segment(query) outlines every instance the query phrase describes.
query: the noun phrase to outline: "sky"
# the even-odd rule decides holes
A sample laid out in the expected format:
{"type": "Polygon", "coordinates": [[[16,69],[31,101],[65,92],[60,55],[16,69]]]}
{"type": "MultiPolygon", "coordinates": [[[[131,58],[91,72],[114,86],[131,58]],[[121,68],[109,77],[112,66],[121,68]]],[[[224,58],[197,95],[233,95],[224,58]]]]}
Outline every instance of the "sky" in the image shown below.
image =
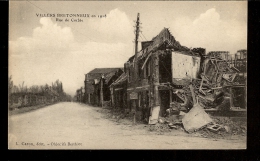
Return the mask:
{"type": "MultiPolygon", "coordinates": [[[[84,87],[85,74],[95,68],[120,67],[134,54],[134,29],[137,13],[140,13],[141,31],[139,38],[139,42],[144,41],[149,41],[154,37],[165,27],[169,29],[175,38],[180,44],[190,48],[201,47],[206,48],[206,52],[213,51],[228,51],[232,54],[241,49],[247,49],[247,1],[219,1],[215,2],[211,1],[142,1],[112,1],[108,2],[102,1],[21,1],[10,1],[9,10],[9,76],[11,75],[15,85],[22,84],[23,80],[26,86],[50,84],[58,79],[63,82],[63,87],[65,92],[73,96],[78,88],[84,87]],[[90,17],[81,17],[82,22],[72,22],[72,18],[68,17],[67,23],[64,17],[62,22],[56,20],[57,14],[89,14],[90,17]],[[55,17],[42,17],[36,15],[47,14],[55,15],[55,17]]],[[[74,17],[73,20],[79,19],[74,17]]]]}

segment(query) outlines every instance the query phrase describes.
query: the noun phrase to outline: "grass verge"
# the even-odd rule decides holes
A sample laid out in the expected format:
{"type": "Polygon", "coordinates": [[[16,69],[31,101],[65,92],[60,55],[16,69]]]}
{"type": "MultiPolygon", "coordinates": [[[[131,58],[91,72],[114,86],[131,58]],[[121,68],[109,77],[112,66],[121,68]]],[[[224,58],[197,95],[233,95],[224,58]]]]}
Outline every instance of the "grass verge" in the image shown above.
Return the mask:
{"type": "Polygon", "coordinates": [[[29,112],[42,108],[47,107],[47,106],[55,104],[56,103],[49,103],[45,104],[42,104],[33,106],[25,107],[18,109],[10,111],[9,109],[8,113],[9,111],[9,115],[14,115],[24,113],[29,112]]]}

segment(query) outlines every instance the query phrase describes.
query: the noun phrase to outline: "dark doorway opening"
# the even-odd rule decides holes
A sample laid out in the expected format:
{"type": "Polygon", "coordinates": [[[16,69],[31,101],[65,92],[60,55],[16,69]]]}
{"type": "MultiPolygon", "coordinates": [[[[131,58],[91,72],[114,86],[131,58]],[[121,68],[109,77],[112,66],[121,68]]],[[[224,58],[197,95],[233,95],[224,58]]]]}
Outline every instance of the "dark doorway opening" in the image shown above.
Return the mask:
{"type": "Polygon", "coordinates": [[[162,83],[172,82],[172,73],[171,69],[172,61],[172,57],[171,53],[164,53],[159,56],[159,82],[162,83]]]}
{"type": "Polygon", "coordinates": [[[247,108],[246,107],[245,92],[245,87],[232,87],[233,106],[235,107],[239,107],[243,109],[247,108]]]}
{"type": "Polygon", "coordinates": [[[170,108],[170,95],[169,90],[161,90],[159,91],[160,97],[160,111],[159,115],[162,117],[165,116],[166,112],[167,109],[170,108]]]}

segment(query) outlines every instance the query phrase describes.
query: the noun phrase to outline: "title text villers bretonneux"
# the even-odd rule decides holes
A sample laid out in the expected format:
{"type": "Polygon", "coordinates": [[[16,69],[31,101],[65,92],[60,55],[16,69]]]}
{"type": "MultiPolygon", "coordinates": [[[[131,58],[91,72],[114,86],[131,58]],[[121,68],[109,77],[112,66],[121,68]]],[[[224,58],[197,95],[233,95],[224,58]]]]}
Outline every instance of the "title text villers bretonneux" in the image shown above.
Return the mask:
{"type": "Polygon", "coordinates": [[[88,17],[91,15],[89,14],[52,14],[46,13],[48,14],[43,13],[45,14],[40,13],[36,13],[36,16],[39,17],[88,17]]]}

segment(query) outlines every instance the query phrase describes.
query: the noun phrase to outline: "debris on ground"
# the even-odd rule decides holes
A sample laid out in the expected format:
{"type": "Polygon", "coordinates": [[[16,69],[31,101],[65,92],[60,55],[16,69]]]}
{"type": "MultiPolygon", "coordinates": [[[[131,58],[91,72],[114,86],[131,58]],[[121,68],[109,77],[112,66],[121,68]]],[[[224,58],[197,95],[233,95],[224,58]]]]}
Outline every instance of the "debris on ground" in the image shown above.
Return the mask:
{"type": "Polygon", "coordinates": [[[181,115],[172,115],[168,117],[159,117],[158,121],[159,122],[153,125],[149,125],[149,129],[148,130],[152,132],[159,132],[157,133],[161,134],[177,130],[180,131],[185,131],[183,130],[183,126],[181,120],[180,118],[179,120],[179,116],[181,115]]]}
{"type": "Polygon", "coordinates": [[[218,124],[214,124],[208,127],[207,128],[212,131],[215,132],[217,132],[222,128],[224,127],[218,124]]]}
{"type": "Polygon", "coordinates": [[[168,125],[171,129],[175,128],[173,129],[177,129],[177,125],[176,127],[173,123],[169,123],[168,125]]]}
{"type": "MultiPolygon", "coordinates": [[[[198,107],[193,108],[187,113],[180,111],[178,115],[177,114],[164,117],[159,117],[157,124],[142,126],[142,129],[146,129],[151,132],[155,132],[159,135],[161,135],[176,131],[182,133],[188,132],[190,136],[199,137],[219,139],[230,139],[236,136],[246,136],[247,128],[246,121],[242,120],[233,120],[232,118],[222,117],[213,117],[208,115],[204,115],[204,109],[198,104],[193,105],[198,107]],[[196,126],[193,130],[189,130],[189,126],[186,126],[185,117],[187,120],[193,118],[193,121],[189,122],[194,128],[193,124],[201,126],[196,126]],[[197,121],[194,119],[200,119],[204,121],[197,121]]],[[[97,112],[106,113],[105,118],[111,119],[118,123],[123,123],[127,125],[131,122],[127,123],[126,120],[132,120],[132,116],[131,113],[125,113],[123,110],[119,109],[105,108],[107,109],[101,109],[97,112]]],[[[136,112],[137,120],[141,120],[141,115],[136,112]]],[[[132,128],[138,127],[130,125],[132,126],[128,126],[132,128]]],[[[146,122],[139,121],[139,123],[144,123],[146,122]]]]}
{"type": "Polygon", "coordinates": [[[171,131],[169,128],[167,124],[162,124],[158,123],[154,125],[149,125],[149,131],[153,131],[162,133],[171,131]]]}
{"type": "Polygon", "coordinates": [[[195,104],[191,110],[186,114],[185,115],[182,120],[183,125],[186,131],[190,133],[195,131],[208,124],[212,122],[212,120],[209,116],[199,104],[197,104],[199,103],[195,104]]]}
{"type": "Polygon", "coordinates": [[[238,120],[234,121],[230,118],[225,117],[221,117],[217,118],[217,117],[213,119],[213,123],[208,125],[207,124],[207,128],[204,128],[198,131],[198,133],[200,133],[202,137],[211,138],[220,138],[231,139],[231,137],[236,136],[246,136],[246,122],[244,121],[238,120]]]}

